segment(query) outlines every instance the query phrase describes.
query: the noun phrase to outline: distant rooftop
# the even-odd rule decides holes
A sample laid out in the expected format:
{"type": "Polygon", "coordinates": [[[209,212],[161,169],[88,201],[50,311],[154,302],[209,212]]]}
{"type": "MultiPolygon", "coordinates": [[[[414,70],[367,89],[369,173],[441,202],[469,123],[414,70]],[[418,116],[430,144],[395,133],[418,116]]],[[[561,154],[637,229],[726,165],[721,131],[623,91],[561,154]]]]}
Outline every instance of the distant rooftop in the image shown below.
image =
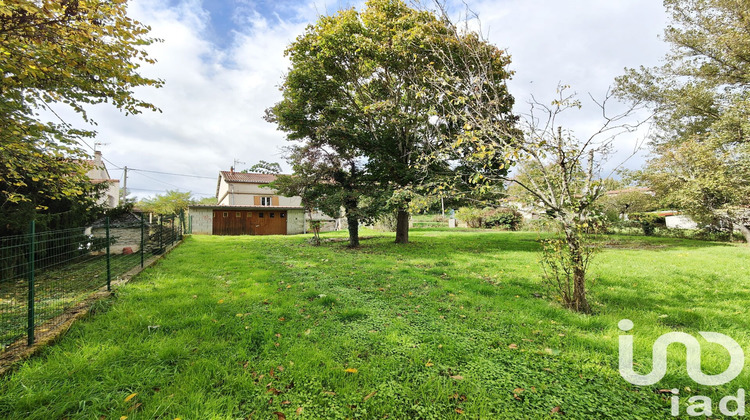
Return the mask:
{"type": "Polygon", "coordinates": [[[265,184],[273,182],[278,176],[274,174],[248,173],[225,171],[220,171],[221,176],[228,182],[250,183],[261,184],[265,184]]]}

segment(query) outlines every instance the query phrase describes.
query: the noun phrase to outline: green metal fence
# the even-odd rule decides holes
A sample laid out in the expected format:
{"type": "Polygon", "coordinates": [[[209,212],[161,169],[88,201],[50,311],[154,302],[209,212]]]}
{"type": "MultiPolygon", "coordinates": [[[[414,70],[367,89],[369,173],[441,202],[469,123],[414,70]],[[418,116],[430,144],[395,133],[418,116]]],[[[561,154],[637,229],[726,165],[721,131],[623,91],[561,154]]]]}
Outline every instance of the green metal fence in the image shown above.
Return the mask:
{"type": "Polygon", "coordinates": [[[111,290],[112,283],[131,270],[144,264],[153,255],[159,255],[183,237],[184,217],[166,216],[146,217],[129,214],[129,217],[113,219],[105,218],[90,227],[38,232],[33,221],[30,225],[26,235],[0,237],[0,353],[16,342],[24,339],[28,345],[33,344],[36,334],[54,328],[56,322],[62,322],[66,312],[99,290],[111,290]]]}

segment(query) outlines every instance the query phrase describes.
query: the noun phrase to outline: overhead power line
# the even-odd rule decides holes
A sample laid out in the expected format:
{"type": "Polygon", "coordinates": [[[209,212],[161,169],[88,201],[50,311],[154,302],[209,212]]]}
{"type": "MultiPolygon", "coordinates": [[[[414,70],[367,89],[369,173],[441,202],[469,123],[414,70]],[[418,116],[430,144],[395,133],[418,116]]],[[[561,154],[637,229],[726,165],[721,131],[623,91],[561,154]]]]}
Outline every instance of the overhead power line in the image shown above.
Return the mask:
{"type": "Polygon", "coordinates": [[[214,180],[217,177],[211,177],[194,175],[165,172],[149,170],[140,169],[132,168],[128,168],[128,170],[158,174],[177,176],[197,178],[214,180]]]}

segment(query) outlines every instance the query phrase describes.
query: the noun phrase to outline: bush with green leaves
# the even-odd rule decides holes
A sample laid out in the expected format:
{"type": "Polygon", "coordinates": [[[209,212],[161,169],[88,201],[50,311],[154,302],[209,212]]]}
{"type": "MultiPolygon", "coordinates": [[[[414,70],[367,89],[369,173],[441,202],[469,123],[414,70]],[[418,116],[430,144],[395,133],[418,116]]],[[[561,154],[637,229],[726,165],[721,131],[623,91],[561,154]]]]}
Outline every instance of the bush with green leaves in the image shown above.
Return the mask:
{"type": "Polygon", "coordinates": [[[455,216],[458,220],[465,222],[469,228],[478,228],[482,227],[482,223],[484,215],[484,211],[481,209],[473,207],[461,207],[456,211],[455,216]]]}
{"type": "Polygon", "coordinates": [[[664,216],[659,216],[658,214],[650,213],[631,213],[629,216],[631,220],[638,222],[643,231],[643,235],[649,236],[653,235],[656,228],[659,227],[666,227],[666,221],[664,216]]]}
{"type": "Polygon", "coordinates": [[[485,209],[482,225],[487,228],[497,228],[514,231],[519,229],[523,221],[522,215],[516,210],[509,208],[499,208],[497,209],[485,209]]]}
{"type": "Polygon", "coordinates": [[[483,209],[472,207],[462,207],[456,211],[456,218],[466,223],[468,228],[499,228],[505,230],[518,230],[523,221],[522,215],[516,210],[509,208],[494,208],[488,207],[483,209]]]}

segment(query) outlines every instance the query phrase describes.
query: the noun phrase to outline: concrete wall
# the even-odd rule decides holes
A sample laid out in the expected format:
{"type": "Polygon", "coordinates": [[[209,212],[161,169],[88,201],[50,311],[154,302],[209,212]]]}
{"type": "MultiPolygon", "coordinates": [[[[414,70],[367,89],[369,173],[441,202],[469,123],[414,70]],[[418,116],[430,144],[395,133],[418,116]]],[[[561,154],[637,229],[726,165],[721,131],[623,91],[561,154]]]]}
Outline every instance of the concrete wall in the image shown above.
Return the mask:
{"type": "Polygon", "coordinates": [[[219,186],[219,205],[238,205],[255,206],[254,196],[278,196],[279,200],[278,207],[297,207],[301,206],[301,197],[286,197],[277,195],[275,190],[267,187],[263,187],[263,184],[237,183],[228,184],[222,176],[219,186]]]}
{"type": "Polygon", "coordinates": [[[192,208],[190,211],[188,216],[191,224],[193,234],[199,234],[210,235],[212,234],[213,220],[213,210],[210,208],[192,208]]]}
{"type": "MultiPolygon", "coordinates": [[[[140,251],[141,235],[141,230],[139,226],[134,228],[110,228],[110,237],[114,238],[113,243],[110,247],[110,254],[122,254],[123,248],[130,247],[134,253],[140,251]]],[[[99,238],[106,238],[106,229],[102,228],[96,228],[92,229],[92,236],[99,238]]]]}
{"type": "Polygon", "coordinates": [[[305,217],[304,211],[300,209],[301,210],[287,210],[287,234],[290,235],[296,234],[300,234],[304,233],[304,229],[305,217]]]}

